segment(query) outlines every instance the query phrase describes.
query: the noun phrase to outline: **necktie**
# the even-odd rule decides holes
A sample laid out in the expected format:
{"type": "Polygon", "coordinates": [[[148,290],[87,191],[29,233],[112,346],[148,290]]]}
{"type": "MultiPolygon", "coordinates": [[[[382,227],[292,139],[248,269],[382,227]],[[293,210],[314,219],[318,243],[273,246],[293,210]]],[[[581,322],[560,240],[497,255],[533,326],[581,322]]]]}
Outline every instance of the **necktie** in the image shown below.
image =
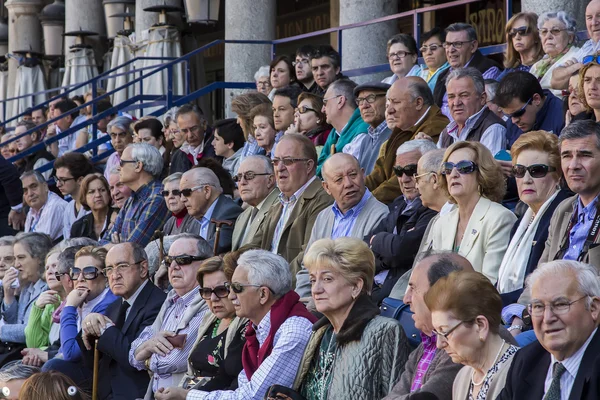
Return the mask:
{"type": "Polygon", "coordinates": [[[122,329],[124,323],[126,318],[126,313],[130,305],[127,301],[123,300],[121,305],[119,309],[119,313],[116,320],[115,325],[119,330],[122,329]]]}
{"type": "Polygon", "coordinates": [[[561,400],[561,393],[560,380],[566,369],[563,364],[559,363],[560,362],[555,362],[553,369],[553,376],[551,384],[543,400],[561,400]]]}

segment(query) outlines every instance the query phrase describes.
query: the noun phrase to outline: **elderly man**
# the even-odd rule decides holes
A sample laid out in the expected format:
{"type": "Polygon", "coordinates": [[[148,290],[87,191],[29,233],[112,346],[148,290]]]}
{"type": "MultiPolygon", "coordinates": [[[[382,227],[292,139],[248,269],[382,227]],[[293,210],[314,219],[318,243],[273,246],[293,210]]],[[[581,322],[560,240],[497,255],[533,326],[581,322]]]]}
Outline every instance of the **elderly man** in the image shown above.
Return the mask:
{"type": "Polygon", "coordinates": [[[163,185],[158,180],[162,171],[163,161],[159,151],[148,143],[129,144],[123,152],[120,162],[119,176],[122,183],[126,185],[132,190],[132,194],[121,209],[111,230],[107,231],[101,243],[105,244],[110,241],[114,243],[127,242],[135,242],[143,246],[147,245],[156,230],[161,228],[169,217],[169,212],[162,196],[163,185]]]}
{"type": "Polygon", "coordinates": [[[426,82],[418,77],[405,77],[397,80],[387,92],[387,106],[386,110],[388,125],[393,131],[387,143],[381,148],[379,157],[376,162],[373,172],[366,177],[366,185],[376,198],[387,205],[402,194],[393,170],[396,159],[396,151],[404,142],[414,139],[417,134],[422,132],[437,140],[439,134],[449,122],[447,118],[441,114],[439,107],[434,104],[431,92],[426,82]]]}
{"type": "Polygon", "coordinates": [[[455,69],[446,76],[446,83],[449,109],[453,120],[442,132],[437,143],[439,148],[446,148],[458,141],[477,141],[486,146],[493,155],[506,148],[506,130],[504,121],[491,111],[486,105],[486,97],[484,80],[480,72],[473,67],[455,69]]]}
{"type": "Polygon", "coordinates": [[[62,239],[63,225],[63,215],[67,202],[54,193],[50,191],[44,178],[38,171],[29,171],[21,175],[21,179],[23,190],[23,197],[26,203],[30,208],[25,221],[25,232],[33,232],[44,233],[50,236],[53,241],[58,242],[62,239]]]}
{"type": "Polygon", "coordinates": [[[20,361],[13,361],[3,366],[0,370],[0,388],[3,398],[9,400],[18,400],[21,388],[26,380],[36,373],[40,372],[40,369],[36,367],[22,364],[20,361]]]}
{"type": "Polygon", "coordinates": [[[177,386],[187,369],[187,358],[195,343],[199,325],[208,310],[207,305],[200,295],[196,274],[201,262],[212,255],[212,250],[206,241],[198,236],[187,234],[181,234],[179,238],[172,244],[165,261],[168,266],[168,278],[173,289],[169,292],[156,319],[152,325],[145,328],[139,336],[131,345],[128,355],[130,364],[139,371],[147,370],[153,374],[145,399],[152,399],[154,394],[160,387],[177,386]]]}
{"type": "Polygon", "coordinates": [[[15,261],[13,247],[15,239],[13,236],[5,236],[0,238],[0,281],[4,278],[5,273],[14,266],[15,261]]]}
{"type": "Polygon", "coordinates": [[[445,29],[446,35],[446,39],[442,46],[445,48],[447,59],[451,67],[439,74],[439,77],[433,92],[435,102],[441,109],[443,114],[450,118],[451,116],[448,106],[448,100],[446,92],[446,78],[449,72],[455,69],[467,67],[472,67],[480,71],[485,79],[495,79],[500,75],[501,71],[500,66],[490,59],[484,57],[478,49],[478,43],[477,32],[473,26],[465,23],[453,23],[445,29]]]}
{"type": "Polygon", "coordinates": [[[600,398],[600,391],[598,385],[600,358],[600,332],[598,326],[600,307],[600,286],[598,272],[594,266],[574,261],[558,260],[539,266],[527,279],[527,287],[531,288],[531,302],[529,306],[534,332],[539,341],[523,348],[515,356],[507,376],[505,387],[498,397],[499,400],[520,399],[569,399],[594,400],[600,398]]]}
{"type": "MultiPolygon", "coordinates": [[[[405,143],[398,148],[395,170],[402,193],[390,206],[390,214],[373,230],[372,235],[368,235],[364,238],[369,244],[376,258],[376,270],[375,283],[372,293],[372,298],[379,303],[389,295],[398,278],[411,268],[423,237],[430,221],[438,213],[422,204],[416,182],[417,163],[430,152],[435,150],[435,145],[429,145],[421,140],[413,140],[405,143]]],[[[441,165],[441,158],[436,169],[441,165]]]]}
{"type": "Polygon", "coordinates": [[[148,263],[145,251],[139,244],[131,242],[116,245],[107,252],[104,272],[107,277],[111,291],[121,298],[109,305],[104,315],[97,313],[90,313],[82,323],[83,334],[80,346],[85,359],[89,364],[93,364],[93,354],[94,340],[98,339],[97,348],[101,355],[98,399],[127,400],[144,397],[148,386],[149,377],[146,371],[139,371],[130,365],[128,357],[130,345],[142,332],[145,328],[153,324],[167,296],[149,280],[148,263]]]}
{"type": "MultiPolygon", "coordinates": [[[[369,235],[386,216],[389,211],[385,205],[374,198],[364,183],[365,174],[356,158],[347,154],[339,153],[330,157],[323,166],[323,187],[328,194],[333,197],[334,203],[319,213],[313,226],[309,242],[306,247],[306,251],[316,241],[324,238],[353,237],[361,239],[369,235]]],[[[303,250],[292,263],[292,269],[298,271],[296,278],[296,292],[302,297],[311,297],[311,285],[309,279],[308,271],[302,267],[303,250]]]]}
{"type": "Polygon", "coordinates": [[[131,197],[132,191],[130,188],[120,181],[120,176],[119,169],[115,168],[109,172],[109,177],[108,181],[109,185],[112,202],[112,206],[119,209],[123,208],[126,201],[131,197]]]}
{"type": "Polygon", "coordinates": [[[256,155],[258,156],[248,156],[241,162],[238,173],[234,178],[238,185],[238,189],[242,200],[249,205],[238,217],[233,230],[232,239],[232,250],[236,250],[240,247],[250,242],[262,224],[272,205],[277,202],[280,192],[275,183],[275,175],[273,166],[270,159],[264,156],[256,155]]]}
{"type": "MultiPolygon", "coordinates": [[[[315,147],[308,137],[296,134],[290,134],[284,136],[278,145],[272,160],[275,170],[277,185],[281,192],[279,196],[279,203],[272,206],[253,239],[250,243],[261,248],[283,256],[289,263],[296,258],[304,246],[308,243],[312,229],[318,213],[327,207],[332,203],[332,199],[325,191],[315,175],[315,170],[317,157],[315,147]]],[[[294,275],[298,271],[292,271],[294,275]]]]}
{"type": "Polygon", "coordinates": [[[202,167],[197,167],[183,174],[180,181],[180,191],[183,203],[187,209],[189,215],[199,221],[200,225],[199,235],[207,241],[212,247],[217,249],[216,254],[226,253],[231,250],[233,226],[225,225],[220,227],[219,242],[215,245],[215,236],[217,225],[213,220],[234,222],[243,210],[232,200],[224,195],[218,178],[212,170],[202,167]]]}
{"type": "MultiPolygon", "coordinates": [[[[214,157],[216,156],[212,142],[214,138],[210,132],[205,117],[197,107],[191,104],[187,104],[179,108],[175,117],[179,130],[186,138],[186,142],[181,146],[180,150],[184,152],[187,156],[188,161],[193,165],[197,165],[199,160],[205,157],[214,157]]],[[[171,166],[171,171],[182,171],[178,165],[173,166],[173,160],[171,166]]]]}
{"type": "Polygon", "coordinates": [[[388,140],[391,134],[391,129],[389,128],[385,119],[385,113],[386,93],[392,85],[379,82],[372,82],[357,86],[354,90],[355,101],[359,108],[362,120],[369,125],[365,134],[360,135],[350,144],[345,147],[344,152],[360,157],[362,167],[367,175],[371,173],[378,158],[381,146],[388,140]]]}
{"type": "Polygon", "coordinates": [[[363,166],[359,152],[360,148],[358,141],[359,136],[367,133],[369,127],[361,117],[361,113],[357,106],[354,91],[357,86],[353,81],[346,79],[343,79],[334,81],[328,88],[323,101],[323,106],[321,111],[326,114],[326,121],[333,126],[333,127],[321,152],[318,160],[317,175],[321,176],[321,169],[324,162],[331,154],[342,152],[353,155],[361,162],[361,166],[363,166]],[[332,147],[336,148],[332,153],[332,147]]]}
{"type": "Polygon", "coordinates": [[[305,45],[300,47],[296,51],[294,65],[297,81],[303,91],[315,93],[319,90],[319,87],[314,79],[311,66],[311,58],[317,49],[310,45],[305,45]]]}
{"type": "Polygon", "coordinates": [[[344,77],[341,73],[341,59],[340,54],[329,45],[322,45],[317,48],[310,59],[310,63],[313,77],[318,86],[313,93],[321,95],[324,95],[328,89],[330,84],[335,81],[344,77]]]}
{"type": "Polygon", "coordinates": [[[288,265],[282,257],[263,250],[250,250],[240,256],[230,283],[226,284],[230,290],[229,297],[233,302],[237,317],[248,318],[251,322],[246,333],[246,342],[242,351],[243,369],[238,376],[237,389],[206,392],[199,390],[186,391],[178,388],[168,388],[156,394],[156,400],[185,399],[191,400],[210,399],[228,400],[243,399],[262,399],[270,386],[276,384],[288,387],[292,386],[312,330],[312,324],[317,320],[299,301],[299,297],[292,289],[292,277],[288,265]]]}
{"type": "MultiPolygon", "coordinates": [[[[16,140],[19,153],[24,152],[30,148],[40,143],[42,139],[42,132],[37,130],[28,135],[20,136],[28,131],[36,128],[36,125],[30,121],[19,121],[15,129],[15,137],[22,136],[16,140]]],[[[31,154],[24,157],[24,163],[20,169],[23,172],[34,170],[36,170],[49,162],[55,158],[52,154],[47,151],[45,147],[31,154]]],[[[50,169],[43,173],[44,179],[49,179],[52,173],[52,169],[50,169]]]]}

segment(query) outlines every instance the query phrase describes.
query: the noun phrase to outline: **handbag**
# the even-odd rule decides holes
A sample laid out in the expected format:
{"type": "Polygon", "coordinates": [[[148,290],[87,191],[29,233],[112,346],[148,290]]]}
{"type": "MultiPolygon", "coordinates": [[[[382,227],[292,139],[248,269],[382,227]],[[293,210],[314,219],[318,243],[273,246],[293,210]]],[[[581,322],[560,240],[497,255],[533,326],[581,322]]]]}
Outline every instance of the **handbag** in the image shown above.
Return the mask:
{"type": "Polygon", "coordinates": [[[412,318],[413,313],[410,309],[409,305],[406,304],[401,300],[388,297],[383,300],[380,308],[381,312],[380,315],[386,317],[392,318],[399,321],[405,333],[409,343],[415,349],[421,342],[420,331],[415,326],[414,320],[412,318]]]}

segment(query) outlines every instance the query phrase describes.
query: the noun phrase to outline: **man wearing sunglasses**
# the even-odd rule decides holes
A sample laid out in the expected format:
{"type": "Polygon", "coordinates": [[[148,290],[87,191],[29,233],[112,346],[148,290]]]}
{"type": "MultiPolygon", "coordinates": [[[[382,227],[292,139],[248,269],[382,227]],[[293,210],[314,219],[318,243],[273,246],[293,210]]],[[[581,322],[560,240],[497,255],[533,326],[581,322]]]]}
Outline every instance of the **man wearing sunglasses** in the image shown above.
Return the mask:
{"type": "MultiPolygon", "coordinates": [[[[198,234],[207,241],[214,249],[216,234],[216,224],[211,219],[234,222],[243,210],[232,200],[224,195],[218,178],[213,171],[207,168],[197,167],[183,174],[179,186],[182,200],[189,214],[199,222],[200,228],[198,234]]],[[[217,245],[217,254],[228,252],[231,249],[233,226],[224,225],[220,227],[219,243],[217,245]]]]}
{"type": "Polygon", "coordinates": [[[263,222],[272,205],[277,202],[280,192],[275,183],[275,175],[273,166],[270,159],[264,156],[258,155],[246,157],[242,162],[234,179],[237,183],[241,199],[249,206],[238,217],[235,224],[232,235],[232,250],[236,250],[240,247],[250,242],[263,222]]]}

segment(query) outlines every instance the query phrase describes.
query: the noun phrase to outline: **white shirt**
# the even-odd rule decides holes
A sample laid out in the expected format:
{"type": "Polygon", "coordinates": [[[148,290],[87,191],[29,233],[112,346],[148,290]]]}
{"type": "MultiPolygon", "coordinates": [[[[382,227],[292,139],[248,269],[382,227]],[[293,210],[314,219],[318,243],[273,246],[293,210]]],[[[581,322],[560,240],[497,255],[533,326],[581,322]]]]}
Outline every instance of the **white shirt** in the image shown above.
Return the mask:
{"type": "Polygon", "coordinates": [[[85,216],[92,211],[85,210],[83,206],[80,209],[76,216],[75,211],[75,200],[71,200],[66,206],[64,210],[63,219],[63,239],[69,239],[71,232],[71,228],[74,222],[85,216]]]}
{"type": "Polygon", "coordinates": [[[63,218],[64,210],[68,203],[53,192],[48,192],[48,198],[45,204],[44,204],[37,213],[33,208],[29,209],[26,219],[24,231],[27,232],[36,232],[48,234],[53,241],[61,237],[63,233],[63,218]]]}
{"type": "MultiPolygon", "coordinates": [[[[481,136],[480,143],[487,147],[491,152],[494,155],[506,147],[506,128],[500,124],[493,124],[486,129],[481,136]]],[[[446,130],[449,136],[453,138],[455,142],[465,141],[477,120],[487,108],[485,105],[480,111],[468,118],[461,132],[458,134],[458,125],[456,121],[452,121],[447,125],[446,130]]],[[[440,135],[438,140],[437,147],[442,149],[443,143],[443,135],[440,135]]]]}
{"type": "MultiPolygon", "coordinates": [[[[588,39],[579,50],[574,56],[574,57],[577,61],[581,63],[584,57],[586,56],[595,54],[599,49],[600,47],[600,42],[596,43],[593,42],[592,39],[588,39]]],[[[565,59],[565,62],[569,60],[565,59]]]]}
{"type": "Polygon", "coordinates": [[[126,311],[126,313],[125,320],[126,320],[137,298],[148,282],[148,279],[146,279],[129,299],[123,299],[123,301],[129,303],[129,306],[130,305],[126,311]]]}

